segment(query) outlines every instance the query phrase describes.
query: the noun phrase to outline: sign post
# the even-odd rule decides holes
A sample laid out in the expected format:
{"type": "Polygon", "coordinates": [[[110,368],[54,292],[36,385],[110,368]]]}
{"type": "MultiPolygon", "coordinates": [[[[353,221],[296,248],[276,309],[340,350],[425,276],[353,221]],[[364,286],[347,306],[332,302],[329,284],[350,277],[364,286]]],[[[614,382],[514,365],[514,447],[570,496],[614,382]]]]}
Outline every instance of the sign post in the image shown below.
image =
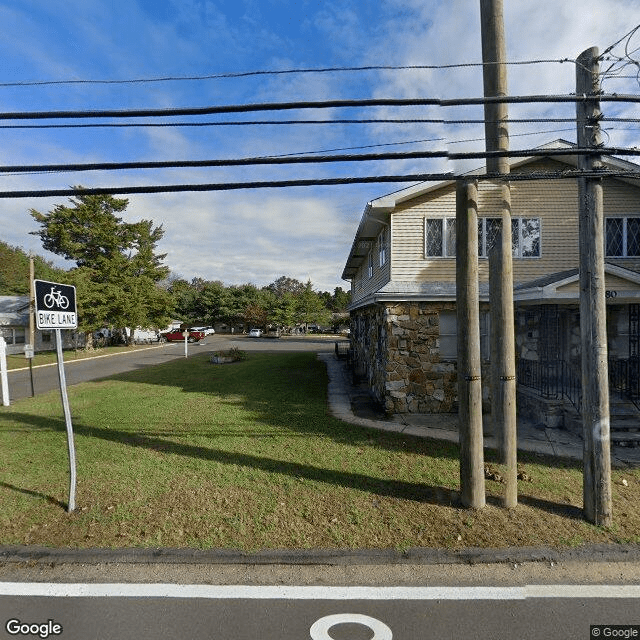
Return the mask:
{"type": "Polygon", "coordinates": [[[34,280],[36,325],[38,329],[55,329],[59,382],[66,427],[69,457],[70,476],[68,512],[75,511],[76,475],[75,449],[70,409],[68,400],[63,359],[61,330],[77,329],[76,289],[72,286],[38,280],[34,280]]]}
{"type": "Polygon", "coordinates": [[[1,392],[3,406],[10,406],[7,369],[6,354],[6,343],[4,337],[0,336],[0,386],[2,393],[1,392]]]}

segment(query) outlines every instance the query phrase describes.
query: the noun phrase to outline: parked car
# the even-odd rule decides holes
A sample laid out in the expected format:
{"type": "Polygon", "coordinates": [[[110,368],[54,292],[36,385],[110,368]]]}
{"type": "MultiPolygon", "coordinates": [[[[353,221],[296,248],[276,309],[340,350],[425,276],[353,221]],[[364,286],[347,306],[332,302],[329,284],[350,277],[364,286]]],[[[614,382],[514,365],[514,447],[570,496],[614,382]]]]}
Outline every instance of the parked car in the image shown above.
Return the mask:
{"type": "Polygon", "coordinates": [[[250,329],[249,333],[248,334],[249,337],[253,337],[258,338],[262,336],[262,331],[259,329],[253,328],[255,329],[250,329]]]}
{"type": "MultiPolygon", "coordinates": [[[[168,341],[184,341],[184,334],[182,330],[178,329],[163,334],[164,338],[168,341]]],[[[205,334],[201,331],[197,331],[193,329],[187,329],[188,333],[187,342],[194,343],[199,341],[205,338],[205,334]]]]}
{"type": "Polygon", "coordinates": [[[215,331],[213,327],[209,326],[203,326],[201,327],[194,327],[190,330],[195,331],[199,331],[204,332],[205,336],[215,334],[215,331]]]}

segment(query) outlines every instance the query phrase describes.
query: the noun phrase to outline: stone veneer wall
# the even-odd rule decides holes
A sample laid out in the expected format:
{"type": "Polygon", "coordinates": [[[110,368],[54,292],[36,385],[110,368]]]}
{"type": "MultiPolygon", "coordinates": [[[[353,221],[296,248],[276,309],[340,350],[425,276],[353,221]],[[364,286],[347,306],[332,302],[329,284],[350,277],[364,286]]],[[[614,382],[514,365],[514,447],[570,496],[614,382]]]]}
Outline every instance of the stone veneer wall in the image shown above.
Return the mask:
{"type": "Polygon", "coordinates": [[[365,376],[372,392],[388,413],[445,413],[457,410],[457,378],[455,362],[441,362],[439,344],[439,312],[444,311],[455,311],[455,303],[403,302],[374,305],[352,312],[351,331],[356,369],[365,376]]]}

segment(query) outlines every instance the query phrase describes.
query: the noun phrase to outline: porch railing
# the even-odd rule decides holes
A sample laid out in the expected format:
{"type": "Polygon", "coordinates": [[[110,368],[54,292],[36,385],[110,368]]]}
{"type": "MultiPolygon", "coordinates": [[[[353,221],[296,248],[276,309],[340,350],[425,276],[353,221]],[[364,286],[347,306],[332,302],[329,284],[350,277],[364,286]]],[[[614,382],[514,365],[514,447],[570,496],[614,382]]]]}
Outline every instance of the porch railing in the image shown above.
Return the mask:
{"type": "MultiPolygon", "coordinates": [[[[581,389],[581,382],[580,375],[565,361],[535,361],[520,359],[518,363],[517,375],[518,383],[535,390],[543,397],[557,399],[563,397],[567,398],[579,412],[580,411],[581,389]]],[[[608,358],[609,383],[610,391],[618,392],[640,409],[640,358],[619,359],[615,358],[608,358]]]]}
{"type": "Polygon", "coordinates": [[[619,359],[609,358],[608,362],[610,390],[619,392],[622,396],[631,401],[634,405],[640,409],[640,358],[636,357],[625,359],[619,359]]]}
{"type": "Polygon", "coordinates": [[[546,361],[535,361],[522,359],[518,359],[517,374],[518,383],[537,391],[542,397],[552,399],[566,398],[570,401],[577,411],[580,411],[581,387],[580,378],[573,369],[568,362],[562,360],[546,361]]]}

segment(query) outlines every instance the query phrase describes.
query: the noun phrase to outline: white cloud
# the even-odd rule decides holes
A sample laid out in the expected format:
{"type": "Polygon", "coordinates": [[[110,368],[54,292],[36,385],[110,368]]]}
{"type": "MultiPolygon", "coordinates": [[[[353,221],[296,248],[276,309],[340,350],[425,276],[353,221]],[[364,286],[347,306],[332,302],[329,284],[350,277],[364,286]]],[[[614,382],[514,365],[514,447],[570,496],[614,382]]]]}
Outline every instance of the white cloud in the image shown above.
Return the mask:
{"type": "MultiPolygon", "coordinates": [[[[443,65],[482,61],[478,0],[408,0],[300,2],[241,0],[233,4],[206,0],[70,0],[63,4],[25,1],[19,9],[0,6],[5,35],[0,47],[8,77],[21,79],[110,78],[175,75],[198,75],[250,69],[375,65],[443,65]]],[[[403,185],[371,185],[365,186],[131,196],[128,218],[151,218],[166,229],[160,248],[173,272],[233,283],[267,284],[283,274],[305,281],[309,276],[319,289],[346,286],[339,279],[361,213],[367,202],[403,185]]],[[[437,124],[234,127],[4,132],[0,153],[3,163],[184,159],[273,155],[420,140],[433,141],[380,149],[448,148],[453,151],[483,148],[483,126],[453,126],[437,124]]],[[[0,89],[4,110],[198,105],[356,97],[465,97],[482,95],[482,73],[478,66],[461,69],[294,75],[193,83],[0,89]]],[[[547,58],[573,58],[589,46],[607,47],[638,23],[637,0],[504,0],[508,60],[519,61],[547,58]]],[[[27,176],[2,176],[3,190],[67,186],[73,184],[116,185],[213,182],[451,170],[461,165],[444,161],[410,161],[373,164],[316,165],[27,176]]],[[[510,94],[567,93],[575,89],[575,69],[571,63],[509,66],[510,94]]],[[[483,118],[482,107],[466,109],[424,109],[333,110],[248,114],[241,119],[383,117],[483,118]]],[[[37,250],[37,239],[25,234],[36,227],[27,212],[31,206],[45,211],[64,199],[0,200],[1,239],[37,250]]],[[[511,125],[512,149],[533,146],[558,137],[575,139],[572,122],[511,125]]],[[[512,117],[572,116],[573,107],[528,105],[509,108],[512,117]]],[[[635,144],[637,131],[621,131],[625,125],[605,124],[614,143],[635,144]]],[[[610,80],[608,90],[637,91],[637,85],[610,80]]],[[[606,107],[606,112],[633,115],[633,107],[606,107]]]]}

